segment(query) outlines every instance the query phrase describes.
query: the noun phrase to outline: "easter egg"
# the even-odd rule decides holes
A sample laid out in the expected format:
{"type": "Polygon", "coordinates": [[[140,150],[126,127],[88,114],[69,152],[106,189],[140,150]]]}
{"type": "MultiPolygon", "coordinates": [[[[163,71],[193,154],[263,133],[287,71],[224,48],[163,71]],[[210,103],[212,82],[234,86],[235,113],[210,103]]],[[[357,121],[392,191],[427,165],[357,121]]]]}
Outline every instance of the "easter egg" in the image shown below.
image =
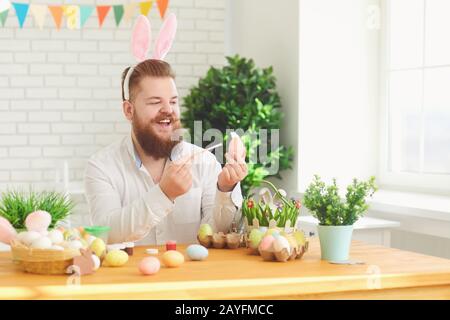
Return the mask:
{"type": "Polygon", "coordinates": [[[29,232],[24,232],[19,235],[20,239],[21,242],[27,246],[29,246],[36,240],[42,237],[40,233],[35,231],[27,231],[29,232]]]}
{"type": "Polygon", "coordinates": [[[125,265],[128,260],[128,255],[125,251],[121,250],[112,250],[107,253],[105,257],[105,266],[115,267],[119,267],[125,265]]]}
{"type": "Polygon", "coordinates": [[[270,235],[279,234],[279,230],[275,228],[271,228],[267,230],[265,234],[266,235],[270,235]]]}
{"type": "Polygon", "coordinates": [[[51,248],[52,244],[51,240],[47,237],[40,237],[32,242],[31,247],[31,248],[38,249],[49,249],[51,248]]]}
{"type": "Polygon", "coordinates": [[[294,232],[294,236],[296,240],[298,245],[301,246],[305,245],[306,240],[305,239],[304,233],[300,231],[299,232],[298,230],[294,232]]]}
{"type": "Polygon", "coordinates": [[[290,247],[289,242],[286,238],[282,236],[278,236],[274,241],[273,244],[273,248],[275,252],[279,252],[285,249],[289,252],[290,252],[290,247]]]}
{"type": "Polygon", "coordinates": [[[138,268],[141,273],[145,275],[152,275],[158,272],[160,268],[160,261],[155,257],[147,257],[143,259],[140,261],[138,268]]]}
{"type": "Polygon", "coordinates": [[[272,249],[272,245],[275,240],[275,238],[271,235],[267,235],[263,237],[260,243],[259,248],[264,251],[271,251],[272,249]]]}
{"type": "Polygon", "coordinates": [[[213,232],[213,231],[212,227],[208,224],[202,224],[199,229],[198,234],[198,238],[201,240],[205,240],[210,236],[212,236],[213,232]]]}
{"type": "Polygon", "coordinates": [[[71,249],[78,249],[83,248],[83,244],[78,240],[73,240],[67,243],[67,247],[71,249]]]}
{"type": "Polygon", "coordinates": [[[162,261],[165,266],[170,268],[175,267],[179,267],[183,262],[184,264],[184,255],[179,252],[174,250],[170,250],[165,252],[162,257],[162,261]]]}
{"type": "Polygon", "coordinates": [[[88,246],[92,246],[90,245],[94,242],[92,241],[95,241],[96,237],[87,233],[85,233],[84,238],[86,241],[88,245],[88,246]]]}
{"type": "Polygon", "coordinates": [[[99,269],[101,262],[99,257],[94,254],[92,254],[92,260],[94,263],[94,270],[95,270],[99,269]]]}
{"type": "Polygon", "coordinates": [[[96,238],[92,243],[90,246],[90,248],[93,252],[93,253],[99,257],[102,257],[105,252],[106,248],[106,246],[103,240],[99,238],[96,238]]]}
{"type": "Polygon", "coordinates": [[[56,229],[54,230],[50,230],[52,231],[48,232],[48,237],[52,242],[54,244],[58,244],[63,242],[64,240],[63,233],[60,231],[56,229]]]}
{"type": "Polygon", "coordinates": [[[264,233],[257,229],[252,229],[249,236],[250,246],[252,248],[257,248],[262,240],[264,233]]]}
{"type": "Polygon", "coordinates": [[[260,229],[259,230],[264,234],[267,232],[268,228],[264,226],[262,226],[258,228],[260,229]]]}
{"type": "Polygon", "coordinates": [[[208,256],[208,249],[201,245],[196,244],[192,244],[187,247],[186,253],[191,260],[198,261],[205,260],[208,256]]]}
{"type": "Polygon", "coordinates": [[[25,225],[28,231],[35,231],[39,232],[42,231],[46,231],[50,224],[52,219],[50,214],[48,212],[39,210],[28,214],[25,220],[25,225]]]}

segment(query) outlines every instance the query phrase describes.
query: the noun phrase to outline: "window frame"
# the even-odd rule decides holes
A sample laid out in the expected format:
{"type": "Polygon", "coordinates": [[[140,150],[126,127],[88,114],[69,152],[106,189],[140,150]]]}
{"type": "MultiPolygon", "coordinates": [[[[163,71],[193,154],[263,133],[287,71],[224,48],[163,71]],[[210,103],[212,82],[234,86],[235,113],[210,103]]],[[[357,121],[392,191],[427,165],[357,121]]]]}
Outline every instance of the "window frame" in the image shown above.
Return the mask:
{"type": "Polygon", "coordinates": [[[388,33],[390,20],[387,0],[380,0],[380,7],[381,19],[380,30],[379,71],[379,105],[380,109],[379,122],[380,137],[379,154],[379,169],[378,167],[379,182],[382,187],[405,191],[421,192],[437,194],[444,194],[448,195],[450,191],[450,174],[432,174],[422,173],[392,172],[389,167],[391,162],[390,145],[390,128],[389,123],[390,119],[389,96],[389,43],[390,38],[388,33]]]}

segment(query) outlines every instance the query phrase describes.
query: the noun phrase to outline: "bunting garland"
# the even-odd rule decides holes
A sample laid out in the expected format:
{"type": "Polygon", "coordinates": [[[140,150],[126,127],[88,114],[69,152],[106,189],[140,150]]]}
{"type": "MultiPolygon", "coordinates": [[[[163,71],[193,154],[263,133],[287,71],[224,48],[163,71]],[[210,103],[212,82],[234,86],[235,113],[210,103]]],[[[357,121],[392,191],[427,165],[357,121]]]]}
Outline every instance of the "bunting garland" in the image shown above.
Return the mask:
{"type": "Polygon", "coordinates": [[[52,18],[53,23],[58,30],[64,25],[69,29],[79,29],[83,27],[95,10],[97,14],[98,24],[101,29],[106,18],[112,10],[116,27],[118,27],[123,19],[127,23],[131,21],[137,12],[147,17],[155,2],[159,12],[160,17],[163,19],[167,10],[169,0],[156,0],[137,2],[133,2],[125,4],[103,5],[60,5],[54,4],[50,5],[15,2],[7,0],[0,0],[0,25],[4,28],[11,7],[16,14],[19,26],[22,29],[29,13],[30,12],[36,25],[42,30],[44,26],[48,12],[52,18]]]}

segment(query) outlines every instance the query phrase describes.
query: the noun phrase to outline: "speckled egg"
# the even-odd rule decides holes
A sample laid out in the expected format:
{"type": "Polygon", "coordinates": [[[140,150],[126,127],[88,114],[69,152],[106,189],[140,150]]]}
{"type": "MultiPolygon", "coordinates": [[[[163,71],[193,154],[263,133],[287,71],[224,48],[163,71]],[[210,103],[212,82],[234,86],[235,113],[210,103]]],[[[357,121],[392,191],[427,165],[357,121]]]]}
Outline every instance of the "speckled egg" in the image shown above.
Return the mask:
{"type": "Polygon", "coordinates": [[[205,260],[208,256],[208,249],[201,245],[196,244],[192,244],[187,247],[186,253],[191,260],[198,261],[205,260]]]}
{"type": "Polygon", "coordinates": [[[141,273],[145,275],[151,275],[155,274],[159,271],[160,267],[160,261],[155,257],[147,257],[143,259],[140,261],[138,268],[141,273]]]}
{"type": "Polygon", "coordinates": [[[165,266],[170,268],[174,267],[178,267],[182,264],[184,263],[184,256],[180,252],[173,250],[169,250],[164,253],[162,257],[162,261],[165,266]]]}
{"type": "Polygon", "coordinates": [[[288,240],[283,236],[279,236],[274,240],[273,244],[273,248],[275,252],[278,252],[284,250],[282,249],[287,249],[288,252],[290,252],[290,245],[288,240]]]}
{"type": "Polygon", "coordinates": [[[268,251],[272,250],[272,245],[275,239],[272,235],[268,235],[264,236],[260,243],[259,248],[264,251],[268,251]]]}

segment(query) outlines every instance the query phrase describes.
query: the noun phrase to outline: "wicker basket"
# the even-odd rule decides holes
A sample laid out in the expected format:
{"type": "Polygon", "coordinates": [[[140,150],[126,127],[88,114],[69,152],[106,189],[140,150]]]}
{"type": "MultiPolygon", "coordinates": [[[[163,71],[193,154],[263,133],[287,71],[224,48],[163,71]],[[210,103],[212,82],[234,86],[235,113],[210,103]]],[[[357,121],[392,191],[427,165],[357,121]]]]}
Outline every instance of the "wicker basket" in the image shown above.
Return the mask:
{"type": "Polygon", "coordinates": [[[27,247],[16,240],[13,240],[11,244],[11,251],[14,263],[16,263],[23,271],[36,274],[65,274],[68,267],[73,264],[73,258],[80,255],[79,249],[52,250],[48,249],[32,249],[27,247]]]}

